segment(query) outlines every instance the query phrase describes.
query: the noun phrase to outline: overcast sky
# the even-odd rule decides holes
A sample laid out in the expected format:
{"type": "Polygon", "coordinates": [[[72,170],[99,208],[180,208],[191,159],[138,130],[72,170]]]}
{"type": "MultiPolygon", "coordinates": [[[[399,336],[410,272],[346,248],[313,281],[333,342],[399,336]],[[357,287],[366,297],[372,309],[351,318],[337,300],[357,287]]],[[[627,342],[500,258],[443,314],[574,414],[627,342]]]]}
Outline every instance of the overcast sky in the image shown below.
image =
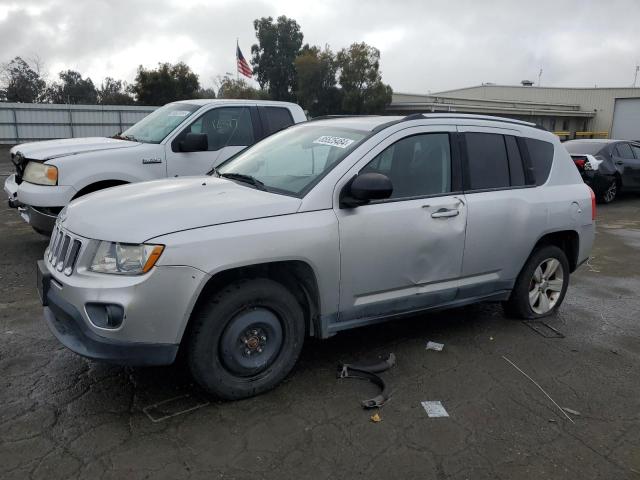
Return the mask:
{"type": "Polygon", "coordinates": [[[105,76],[132,81],[138,64],[153,68],[160,62],[184,61],[198,74],[202,85],[211,87],[216,76],[235,71],[235,45],[237,36],[247,60],[254,41],[253,20],[257,17],[286,15],[298,21],[308,44],[328,45],[335,51],[354,42],[364,41],[380,49],[383,80],[399,92],[427,93],[489,82],[515,85],[525,78],[536,81],[542,66],[542,86],[632,86],[635,66],[640,63],[640,0],[528,0],[447,1],[413,0],[324,0],[320,1],[260,0],[108,0],[0,0],[0,62],[17,56],[32,57],[37,55],[44,62],[49,80],[55,79],[60,70],[73,69],[91,77],[98,86],[105,76]]]}

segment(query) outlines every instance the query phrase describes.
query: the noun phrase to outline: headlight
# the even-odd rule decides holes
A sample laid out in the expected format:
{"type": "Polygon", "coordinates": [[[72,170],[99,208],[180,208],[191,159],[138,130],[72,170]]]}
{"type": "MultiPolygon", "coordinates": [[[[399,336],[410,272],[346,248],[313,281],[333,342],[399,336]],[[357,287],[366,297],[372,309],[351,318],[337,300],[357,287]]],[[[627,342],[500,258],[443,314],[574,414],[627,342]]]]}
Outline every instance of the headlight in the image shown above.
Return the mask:
{"type": "Polygon", "coordinates": [[[58,169],[54,166],[32,161],[27,164],[23,177],[26,182],[42,185],[56,185],[58,178],[58,169]]]}
{"type": "Polygon", "coordinates": [[[154,266],[164,249],[164,245],[136,244],[132,244],[101,241],[90,266],[90,270],[95,272],[126,275],[139,275],[147,272],[154,266]]]}

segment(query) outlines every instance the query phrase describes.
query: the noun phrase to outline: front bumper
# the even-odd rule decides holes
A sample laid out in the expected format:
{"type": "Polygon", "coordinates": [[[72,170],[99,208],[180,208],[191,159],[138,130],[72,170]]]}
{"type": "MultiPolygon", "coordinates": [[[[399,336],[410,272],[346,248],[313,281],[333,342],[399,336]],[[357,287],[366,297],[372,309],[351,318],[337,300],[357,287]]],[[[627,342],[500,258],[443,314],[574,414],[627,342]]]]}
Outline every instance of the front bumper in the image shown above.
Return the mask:
{"type": "MultiPolygon", "coordinates": [[[[46,252],[45,259],[38,262],[38,288],[43,301],[45,321],[56,338],[65,346],[76,353],[89,358],[112,363],[141,366],[170,364],[174,361],[185,327],[206,274],[190,267],[155,267],[147,274],[140,276],[121,276],[92,273],[80,266],[72,275],[66,276],[49,265],[46,252]],[[87,304],[116,304],[124,309],[124,321],[116,328],[102,328],[93,323],[87,309],[87,304]]],[[[84,251],[91,250],[90,245],[82,247],[84,251]]]]}
{"type": "Polygon", "coordinates": [[[12,208],[17,208],[19,205],[18,199],[17,197],[18,185],[15,180],[15,174],[11,174],[5,181],[4,186],[4,191],[8,198],[8,205],[12,208]]]}
{"type": "Polygon", "coordinates": [[[27,205],[20,205],[17,207],[20,215],[23,219],[26,222],[39,232],[50,234],[53,230],[58,215],[53,215],[37,208],[27,205]]]}

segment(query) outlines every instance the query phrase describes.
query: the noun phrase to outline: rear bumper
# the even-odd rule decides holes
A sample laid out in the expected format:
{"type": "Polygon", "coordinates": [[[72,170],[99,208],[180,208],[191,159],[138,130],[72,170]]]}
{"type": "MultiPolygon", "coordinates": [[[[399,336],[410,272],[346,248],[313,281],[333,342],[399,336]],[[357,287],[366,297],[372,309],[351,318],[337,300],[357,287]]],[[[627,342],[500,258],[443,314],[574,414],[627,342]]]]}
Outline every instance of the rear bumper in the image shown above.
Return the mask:
{"type": "MultiPolygon", "coordinates": [[[[123,365],[139,366],[167,365],[174,362],[179,345],[169,344],[150,344],[118,341],[99,336],[88,328],[81,314],[73,305],[66,301],[54,289],[44,288],[47,306],[44,307],[44,319],[53,335],[68,349],[82,356],[95,360],[123,365]]],[[[50,281],[50,277],[44,274],[44,282],[50,281]]],[[[43,261],[39,267],[46,269],[43,261]]]]}
{"type": "Polygon", "coordinates": [[[610,186],[612,181],[616,179],[614,175],[600,173],[599,171],[586,171],[581,173],[582,179],[594,192],[598,196],[605,192],[610,186]]]}

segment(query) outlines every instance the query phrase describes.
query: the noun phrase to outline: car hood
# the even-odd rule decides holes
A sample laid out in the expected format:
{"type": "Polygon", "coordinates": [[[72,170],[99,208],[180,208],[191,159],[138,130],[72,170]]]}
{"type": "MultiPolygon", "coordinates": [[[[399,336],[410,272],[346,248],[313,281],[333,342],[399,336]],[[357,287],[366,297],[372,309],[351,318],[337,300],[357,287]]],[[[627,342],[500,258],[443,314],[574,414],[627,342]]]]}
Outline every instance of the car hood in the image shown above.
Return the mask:
{"type": "Polygon", "coordinates": [[[105,189],[78,199],[70,203],[60,216],[63,227],[78,235],[89,238],[130,243],[140,243],[164,234],[195,228],[252,219],[293,213],[297,211],[301,203],[300,199],[258,190],[230,180],[206,176],[152,181],[132,184],[105,189]]]}
{"type": "Polygon", "coordinates": [[[21,144],[16,146],[11,149],[11,153],[20,153],[27,159],[44,161],[71,155],[89,152],[114,149],[135,147],[142,144],[136,142],[111,138],[99,137],[89,137],[87,138],[75,138],[43,141],[21,144]]]}

